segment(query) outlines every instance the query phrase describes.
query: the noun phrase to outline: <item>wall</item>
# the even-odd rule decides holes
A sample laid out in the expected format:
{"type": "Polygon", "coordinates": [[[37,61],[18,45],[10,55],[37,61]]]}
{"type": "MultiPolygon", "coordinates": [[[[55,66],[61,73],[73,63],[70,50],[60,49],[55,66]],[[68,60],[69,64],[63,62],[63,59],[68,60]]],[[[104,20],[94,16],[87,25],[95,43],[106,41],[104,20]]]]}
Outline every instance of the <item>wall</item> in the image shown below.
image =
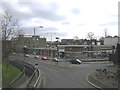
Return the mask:
{"type": "MultiPolygon", "coordinates": [[[[118,37],[113,37],[109,38],[104,38],[104,45],[116,45],[118,42],[118,37]]],[[[120,40],[120,37],[119,38],[120,40]]]]}

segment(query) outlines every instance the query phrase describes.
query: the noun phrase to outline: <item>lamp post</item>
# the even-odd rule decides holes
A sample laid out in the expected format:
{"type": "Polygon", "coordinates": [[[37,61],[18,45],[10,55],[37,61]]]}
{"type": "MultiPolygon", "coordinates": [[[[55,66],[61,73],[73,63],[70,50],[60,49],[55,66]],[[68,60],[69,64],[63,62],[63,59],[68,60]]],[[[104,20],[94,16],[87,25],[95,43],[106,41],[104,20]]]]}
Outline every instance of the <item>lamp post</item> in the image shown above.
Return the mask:
{"type": "MultiPolygon", "coordinates": [[[[35,37],[35,32],[36,28],[43,28],[43,26],[38,26],[40,27],[35,27],[34,30],[34,48],[37,48],[36,47],[36,45],[35,40],[36,42],[35,37]]],[[[35,61],[35,68],[37,64],[38,65],[37,63],[36,65],[37,61],[35,61]]],[[[35,53],[36,53],[36,49],[35,49],[35,53]]]]}
{"type": "MultiPolygon", "coordinates": [[[[35,41],[36,41],[35,38],[35,32],[36,28],[43,28],[43,26],[39,26],[39,27],[34,28],[34,48],[36,47],[35,44],[36,46],[35,41]]],[[[35,53],[36,53],[36,49],[35,48],[35,53]]]]}
{"type": "Polygon", "coordinates": [[[58,37],[56,37],[57,41],[58,41],[57,48],[57,57],[60,58],[59,55],[59,48],[58,47],[60,38],[58,37]]]}
{"type": "Polygon", "coordinates": [[[55,33],[48,33],[46,34],[50,34],[51,38],[51,59],[52,57],[52,40],[53,34],[57,34],[55,33]]]}

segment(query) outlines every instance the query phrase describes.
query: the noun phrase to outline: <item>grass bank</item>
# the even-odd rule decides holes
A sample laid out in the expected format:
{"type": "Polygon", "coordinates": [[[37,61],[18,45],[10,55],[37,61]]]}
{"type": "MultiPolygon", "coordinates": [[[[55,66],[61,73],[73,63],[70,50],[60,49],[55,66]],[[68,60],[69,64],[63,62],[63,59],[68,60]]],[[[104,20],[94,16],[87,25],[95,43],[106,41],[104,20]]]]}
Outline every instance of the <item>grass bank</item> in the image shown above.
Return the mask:
{"type": "Polygon", "coordinates": [[[8,87],[12,80],[14,79],[21,73],[19,69],[12,65],[8,62],[5,60],[3,60],[2,65],[2,87],[8,87]]]}
{"type": "Polygon", "coordinates": [[[0,64],[0,88],[2,88],[2,64],[0,64]]]}

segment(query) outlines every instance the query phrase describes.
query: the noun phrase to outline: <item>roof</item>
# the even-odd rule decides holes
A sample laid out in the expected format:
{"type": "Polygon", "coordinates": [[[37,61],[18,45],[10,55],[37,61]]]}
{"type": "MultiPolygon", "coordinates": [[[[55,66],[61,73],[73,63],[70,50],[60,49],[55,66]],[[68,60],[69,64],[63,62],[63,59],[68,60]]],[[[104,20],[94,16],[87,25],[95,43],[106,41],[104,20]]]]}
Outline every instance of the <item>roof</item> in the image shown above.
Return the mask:
{"type": "Polygon", "coordinates": [[[90,45],[56,45],[59,47],[81,47],[88,46],[90,45]]]}

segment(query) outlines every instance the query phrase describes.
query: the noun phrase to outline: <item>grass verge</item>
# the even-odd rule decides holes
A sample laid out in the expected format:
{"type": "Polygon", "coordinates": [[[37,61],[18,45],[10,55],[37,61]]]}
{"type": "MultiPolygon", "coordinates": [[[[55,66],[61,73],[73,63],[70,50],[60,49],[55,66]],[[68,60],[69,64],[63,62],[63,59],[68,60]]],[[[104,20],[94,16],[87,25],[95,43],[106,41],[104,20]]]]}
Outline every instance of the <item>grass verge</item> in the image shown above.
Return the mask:
{"type": "Polygon", "coordinates": [[[2,63],[2,87],[9,87],[9,85],[13,79],[14,79],[21,73],[19,69],[12,65],[7,61],[4,60],[2,63]]]}

